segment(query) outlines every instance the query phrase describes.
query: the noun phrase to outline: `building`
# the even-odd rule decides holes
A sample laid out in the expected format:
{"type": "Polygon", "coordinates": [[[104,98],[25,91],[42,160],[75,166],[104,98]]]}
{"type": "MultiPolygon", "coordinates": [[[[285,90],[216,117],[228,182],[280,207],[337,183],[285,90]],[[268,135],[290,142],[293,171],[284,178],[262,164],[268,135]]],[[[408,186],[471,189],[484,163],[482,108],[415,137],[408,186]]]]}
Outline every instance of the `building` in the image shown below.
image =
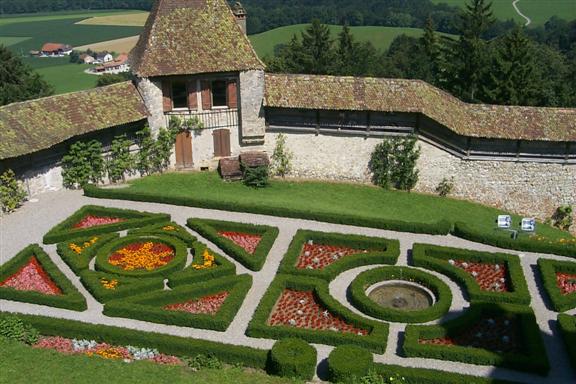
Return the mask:
{"type": "Polygon", "coordinates": [[[130,67],[128,63],[128,55],[124,53],[118,56],[115,60],[107,62],[101,65],[96,66],[92,71],[99,74],[115,74],[122,73],[130,71],[130,67]]]}
{"type": "Polygon", "coordinates": [[[114,58],[111,53],[105,52],[99,52],[101,53],[96,53],[94,57],[95,59],[93,63],[96,64],[101,64],[111,62],[115,59],[114,58]]]}
{"type": "Polygon", "coordinates": [[[0,169],[11,167],[26,181],[31,193],[61,187],[59,160],[69,142],[97,136],[106,143],[118,132],[132,134],[147,122],[155,134],[173,117],[198,118],[205,129],[197,131],[183,131],[177,136],[173,166],[178,169],[215,169],[220,159],[251,151],[272,152],[279,132],[286,135],[288,148],[294,153],[293,176],[369,182],[368,162],[374,147],[386,137],[416,134],[422,150],[418,166],[420,175],[416,191],[432,192],[443,178],[454,178],[454,195],[545,219],[560,205],[576,205],[576,109],[481,105],[464,103],[449,94],[422,81],[372,78],[276,74],[267,73],[245,34],[246,13],[239,4],[230,9],[225,0],[156,0],[142,34],[128,59],[137,80],[96,89],[0,107],[0,169]]]}
{"type": "Polygon", "coordinates": [[[40,56],[47,57],[59,57],[71,54],[73,49],[70,45],[63,44],[59,43],[45,43],[42,47],[40,51],[40,56]]]}
{"type": "Polygon", "coordinates": [[[84,53],[79,56],[79,60],[80,59],[82,63],[87,64],[93,64],[95,60],[96,59],[92,56],[88,54],[84,53]]]}

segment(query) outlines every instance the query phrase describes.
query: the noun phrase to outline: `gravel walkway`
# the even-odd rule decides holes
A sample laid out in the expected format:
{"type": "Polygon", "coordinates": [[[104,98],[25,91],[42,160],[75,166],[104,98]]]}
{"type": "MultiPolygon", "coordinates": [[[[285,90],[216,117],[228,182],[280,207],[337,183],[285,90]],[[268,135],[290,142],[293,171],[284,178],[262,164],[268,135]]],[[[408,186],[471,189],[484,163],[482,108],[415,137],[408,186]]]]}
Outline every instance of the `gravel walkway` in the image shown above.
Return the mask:
{"type": "MultiPolygon", "coordinates": [[[[88,311],[78,312],[37,305],[0,300],[0,310],[14,312],[43,315],[123,327],[261,348],[271,348],[275,340],[249,338],[244,333],[258,304],[275,275],[277,268],[297,229],[304,229],[366,235],[399,240],[401,248],[400,265],[407,265],[408,251],[416,242],[486,251],[499,251],[520,255],[524,272],[532,298],[532,306],[543,334],[548,355],[552,368],[547,378],[505,369],[430,359],[400,357],[400,352],[405,324],[391,323],[387,349],[383,355],[375,355],[375,361],[385,363],[413,367],[429,368],[531,383],[575,383],[576,376],[570,367],[555,321],[558,314],[548,309],[549,305],[542,297],[542,286],[536,265],[537,259],[543,256],[553,259],[566,260],[560,256],[525,253],[502,249],[449,236],[414,234],[293,219],[150,203],[95,199],[84,197],[80,191],[60,191],[40,195],[37,202],[29,202],[17,212],[0,218],[0,263],[2,264],[30,243],[41,243],[43,234],[84,205],[90,204],[170,214],[175,222],[183,226],[190,217],[208,218],[277,226],[281,231],[261,272],[251,272],[231,259],[237,266],[238,273],[248,273],[254,276],[254,283],[236,317],[226,332],[220,332],[150,323],[136,320],[106,317],[102,313],[102,305],[91,296],[80,283],[78,278],[58,256],[54,245],[43,246],[52,259],[87,299],[88,311]]],[[[346,288],[357,274],[375,266],[366,266],[344,272],[330,284],[330,293],[345,306],[357,312],[346,300],[346,288]]],[[[442,279],[453,291],[453,301],[450,311],[442,320],[456,316],[468,305],[459,286],[444,275],[428,271],[442,279]]],[[[316,345],[319,353],[318,362],[321,363],[333,348],[329,346],[316,345]]],[[[223,254],[214,244],[195,234],[204,242],[223,254]]],[[[322,363],[318,371],[322,377],[322,363]]]]}

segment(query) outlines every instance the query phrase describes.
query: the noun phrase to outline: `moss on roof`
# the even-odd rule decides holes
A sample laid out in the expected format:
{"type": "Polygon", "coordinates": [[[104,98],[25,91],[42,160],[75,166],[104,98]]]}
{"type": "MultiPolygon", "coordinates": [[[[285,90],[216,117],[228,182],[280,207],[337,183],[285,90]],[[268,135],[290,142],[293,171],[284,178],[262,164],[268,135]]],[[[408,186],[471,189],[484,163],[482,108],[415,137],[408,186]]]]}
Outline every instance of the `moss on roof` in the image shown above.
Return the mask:
{"type": "Polygon", "coordinates": [[[239,71],[264,68],[248,39],[239,27],[231,10],[225,0],[156,0],[139,41],[131,53],[130,60],[133,72],[139,76],[144,77],[239,71]]]}
{"type": "Polygon", "coordinates": [[[62,142],[72,137],[98,130],[142,120],[148,116],[147,110],[141,98],[134,85],[130,81],[84,91],[60,95],[7,105],[0,108],[0,159],[12,158],[45,149],[62,142]]]}
{"type": "Polygon", "coordinates": [[[266,85],[265,105],[270,107],[337,110],[360,110],[390,112],[408,112],[421,113],[463,136],[501,139],[563,141],[576,141],[576,109],[467,104],[447,93],[422,81],[418,80],[302,75],[274,74],[266,74],[266,85]]]}

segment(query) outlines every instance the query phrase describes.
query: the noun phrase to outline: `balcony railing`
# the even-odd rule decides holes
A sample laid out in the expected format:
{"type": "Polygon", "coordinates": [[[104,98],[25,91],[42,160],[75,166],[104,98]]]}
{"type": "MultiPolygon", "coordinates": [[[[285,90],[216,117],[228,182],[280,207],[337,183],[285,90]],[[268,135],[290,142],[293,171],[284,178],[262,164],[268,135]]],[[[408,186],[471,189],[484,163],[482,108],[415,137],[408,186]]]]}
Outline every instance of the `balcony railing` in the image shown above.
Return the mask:
{"type": "Polygon", "coordinates": [[[232,128],[238,127],[238,109],[223,109],[221,110],[216,110],[197,112],[191,111],[193,112],[185,111],[186,112],[173,111],[166,115],[166,119],[167,125],[171,116],[177,116],[184,119],[193,117],[198,118],[203,125],[204,129],[209,129],[232,128]]]}

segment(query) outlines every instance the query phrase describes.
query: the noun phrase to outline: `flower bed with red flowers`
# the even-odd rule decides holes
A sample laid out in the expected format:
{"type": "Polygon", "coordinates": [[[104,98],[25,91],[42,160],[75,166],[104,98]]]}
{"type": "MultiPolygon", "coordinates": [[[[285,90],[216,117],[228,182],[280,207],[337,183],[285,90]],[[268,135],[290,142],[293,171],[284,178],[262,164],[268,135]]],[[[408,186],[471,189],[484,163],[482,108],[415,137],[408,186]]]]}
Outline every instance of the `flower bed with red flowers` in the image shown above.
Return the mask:
{"type": "Polygon", "coordinates": [[[152,271],[166,265],[175,258],[175,250],[166,244],[158,242],[146,241],[148,242],[137,242],[129,244],[117,250],[108,258],[108,262],[112,265],[117,266],[126,271],[143,270],[152,271]]]}
{"type": "Polygon", "coordinates": [[[557,285],[563,295],[567,295],[576,292],[576,274],[572,273],[557,272],[556,277],[557,285]]]}
{"type": "Polygon", "coordinates": [[[576,308],[576,262],[570,261],[539,258],[538,265],[542,278],[544,288],[550,300],[550,305],[555,312],[564,312],[576,308]]]}
{"type": "Polygon", "coordinates": [[[368,250],[362,249],[354,249],[349,247],[318,244],[314,244],[312,240],[310,240],[303,246],[297,261],[296,268],[301,269],[318,269],[320,270],[330,265],[344,257],[357,254],[368,253],[368,250]]]}
{"type": "Polygon", "coordinates": [[[502,263],[493,264],[474,262],[468,262],[464,260],[455,260],[449,259],[449,264],[462,269],[471,275],[479,285],[481,290],[496,292],[509,292],[510,290],[508,286],[506,265],[502,263]]]}
{"type": "Polygon", "coordinates": [[[86,215],[78,222],[72,226],[75,229],[83,229],[98,226],[104,225],[113,224],[121,222],[126,221],[126,219],[115,217],[110,217],[91,215],[86,215]]]}
{"type": "Polygon", "coordinates": [[[165,305],[163,308],[167,310],[178,311],[186,312],[194,314],[205,314],[214,315],[217,313],[224,302],[229,295],[229,292],[225,291],[213,295],[205,296],[201,298],[196,300],[192,300],[180,303],[165,305]]]}
{"type": "Polygon", "coordinates": [[[61,295],[62,293],[61,289],[54,283],[40,264],[34,255],[29,261],[14,274],[0,283],[0,286],[7,287],[22,291],[34,291],[48,295],[61,295]]]}
{"type": "Polygon", "coordinates": [[[237,232],[219,231],[218,230],[218,234],[230,240],[250,254],[253,255],[260,242],[263,236],[259,235],[237,232]]]}
{"type": "Polygon", "coordinates": [[[367,330],[358,328],[346,322],[339,317],[334,315],[316,301],[313,291],[300,291],[289,289],[285,289],[276,304],[272,312],[268,321],[269,325],[274,326],[281,325],[314,330],[327,330],[344,333],[350,333],[364,336],[369,333],[367,330]]]}

